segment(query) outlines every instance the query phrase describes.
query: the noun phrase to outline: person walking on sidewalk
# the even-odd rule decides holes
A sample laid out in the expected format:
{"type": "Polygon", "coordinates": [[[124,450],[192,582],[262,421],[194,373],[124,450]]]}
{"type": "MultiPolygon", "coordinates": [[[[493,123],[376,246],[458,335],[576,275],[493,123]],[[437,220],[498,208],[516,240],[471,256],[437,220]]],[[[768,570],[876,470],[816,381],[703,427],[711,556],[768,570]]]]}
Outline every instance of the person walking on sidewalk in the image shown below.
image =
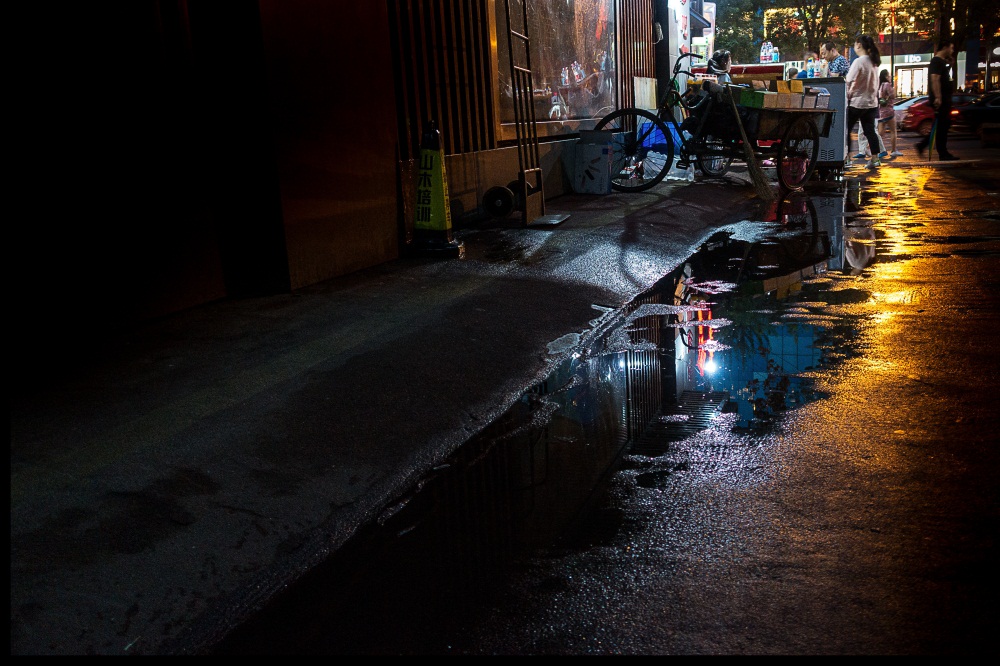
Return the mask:
{"type": "MultiPolygon", "coordinates": [[[[888,70],[881,70],[879,76],[878,100],[879,102],[877,128],[879,137],[878,158],[882,160],[890,156],[890,152],[886,148],[886,143],[883,135],[887,128],[890,132],[889,138],[892,149],[891,156],[898,157],[903,154],[897,150],[897,133],[893,108],[896,98],[890,75],[888,70]]],[[[863,133],[859,137],[859,152],[854,158],[864,159],[869,148],[868,143],[863,133]]]]}
{"type": "MultiPolygon", "coordinates": [[[[858,152],[853,158],[861,160],[870,158],[871,154],[870,148],[866,137],[862,131],[858,136],[858,152]]],[[[883,138],[880,131],[880,126],[881,118],[876,121],[876,135],[878,136],[879,142],[877,149],[878,159],[881,160],[887,158],[890,153],[886,150],[883,138]]]]}
{"type": "MultiPolygon", "coordinates": [[[[862,131],[872,147],[877,147],[881,144],[875,127],[878,107],[878,67],[881,62],[879,51],[870,35],[863,34],[858,37],[854,46],[857,57],[851,65],[846,75],[848,108],[847,121],[848,133],[847,154],[850,154],[850,133],[860,121],[862,131]]],[[[881,165],[880,159],[874,154],[868,165],[872,169],[881,165]]]]}
{"type": "MultiPolygon", "coordinates": [[[[897,100],[893,83],[888,70],[881,70],[879,77],[879,85],[878,96],[879,100],[878,123],[880,139],[884,132],[888,131],[889,135],[891,151],[890,156],[895,157],[902,156],[902,152],[897,150],[897,130],[895,118],[894,107],[897,100]]],[[[883,140],[883,154],[884,152],[884,142],[883,140]]]]}
{"type": "Polygon", "coordinates": [[[948,133],[951,123],[951,99],[953,88],[951,73],[951,64],[954,54],[954,41],[944,37],[937,43],[937,49],[928,66],[929,82],[930,83],[928,92],[929,100],[935,111],[935,121],[931,133],[915,145],[921,158],[933,139],[940,160],[955,160],[960,159],[948,152],[948,133]]]}

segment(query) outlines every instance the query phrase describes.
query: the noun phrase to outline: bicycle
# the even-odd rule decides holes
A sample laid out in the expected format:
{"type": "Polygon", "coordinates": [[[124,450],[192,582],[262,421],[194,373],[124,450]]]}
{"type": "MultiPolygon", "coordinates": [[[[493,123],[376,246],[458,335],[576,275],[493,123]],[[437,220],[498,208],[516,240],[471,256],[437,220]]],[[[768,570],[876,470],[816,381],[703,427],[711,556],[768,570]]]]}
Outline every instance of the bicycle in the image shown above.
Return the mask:
{"type": "Polygon", "coordinates": [[[601,119],[594,129],[620,133],[615,140],[612,170],[612,187],[620,191],[641,191],[649,189],[663,180],[672,166],[675,152],[675,137],[680,143],[678,168],[686,168],[694,162],[707,176],[722,177],[727,171],[733,158],[725,154],[721,140],[701,130],[712,109],[718,102],[717,96],[692,89],[683,95],[679,92],[678,75],[695,76],[682,68],[685,58],[703,58],[696,53],[687,53],[680,56],[675,64],[669,87],[659,102],[656,113],[635,107],[619,109],[601,119]],[[686,121],[692,117],[702,120],[696,128],[686,121]],[[688,139],[684,138],[685,130],[696,129],[688,139]],[[676,115],[683,115],[683,121],[679,123],[676,115]]]}
{"type": "MultiPolygon", "coordinates": [[[[685,169],[694,164],[708,177],[720,177],[726,174],[734,159],[746,160],[742,136],[733,111],[734,102],[729,96],[736,87],[719,85],[713,81],[704,81],[701,86],[692,86],[682,95],[677,79],[680,74],[694,77],[693,73],[683,69],[685,58],[703,58],[695,53],[686,53],[677,58],[668,89],[659,102],[655,113],[634,107],[620,109],[602,118],[594,129],[613,131],[612,188],[619,191],[636,192],[648,190],[662,181],[674,163],[675,141],[679,143],[677,166],[685,169]]],[[[812,176],[818,156],[820,132],[816,119],[823,119],[822,136],[828,136],[832,111],[819,109],[749,108],[736,106],[755,159],[774,159],[779,183],[788,191],[798,190],[812,176]]]]}

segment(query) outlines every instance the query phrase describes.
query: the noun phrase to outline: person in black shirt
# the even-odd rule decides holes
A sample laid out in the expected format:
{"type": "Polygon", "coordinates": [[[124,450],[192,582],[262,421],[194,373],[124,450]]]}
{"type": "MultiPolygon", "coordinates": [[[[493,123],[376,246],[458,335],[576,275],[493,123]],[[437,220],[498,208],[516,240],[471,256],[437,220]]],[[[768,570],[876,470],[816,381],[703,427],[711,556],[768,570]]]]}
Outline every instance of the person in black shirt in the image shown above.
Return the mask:
{"type": "Polygon", "coordinates": [[[952,40],[946,38],[939,40],[936,51],[928,66],[929,82],[929,102],[935,110],[936,119],[932,133],[918,142],[916,147],[921,157],[933,138],[940,160],[953,160],[960,159],[948,152],[948,133],[951,123],[951,100],[953,89],[951,74],[951,64],[955,48],[952,40]]]}

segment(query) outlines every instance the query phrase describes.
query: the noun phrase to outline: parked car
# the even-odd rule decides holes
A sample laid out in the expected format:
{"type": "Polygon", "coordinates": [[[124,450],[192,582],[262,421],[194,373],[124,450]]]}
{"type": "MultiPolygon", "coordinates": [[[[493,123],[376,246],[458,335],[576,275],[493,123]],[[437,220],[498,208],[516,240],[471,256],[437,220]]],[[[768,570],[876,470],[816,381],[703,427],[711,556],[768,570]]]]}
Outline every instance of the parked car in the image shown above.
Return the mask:
{"type": "Polygon", "coordinates": [[[897,128],[902,129],[902,124],[905,113],[909,107],[914,104],[922,102],[928,99],[928,96],[924,95],[919,95],[904,99],[899,101],[893,106],[895,119],[897,128]]]}
{"type": "MultiPolygon", "coordinates": [[[[974,133],[985,139],[981,131],[983,124],[1000,124],[1000,92],[992,92],[986,94],[970,103],[957,109],[959,121],[966,126],[974,133]]],[[[996,129],[992,127],[991,135],[995,134],[996,129]]]]}
{"type": "MultiPolygon", "coordinates": [[[[901,129],[905,131],[914,131],[924,136],[929,136],[933,124],[935,112],[928,99],[909,106],[904,114],[901,129]]],[[[981,95],[966,93],[957,93],[952,95],[952,119],[954,127],[960,130],[966,128],[961,121],[959,109],[978,99],[981,95]]]]}

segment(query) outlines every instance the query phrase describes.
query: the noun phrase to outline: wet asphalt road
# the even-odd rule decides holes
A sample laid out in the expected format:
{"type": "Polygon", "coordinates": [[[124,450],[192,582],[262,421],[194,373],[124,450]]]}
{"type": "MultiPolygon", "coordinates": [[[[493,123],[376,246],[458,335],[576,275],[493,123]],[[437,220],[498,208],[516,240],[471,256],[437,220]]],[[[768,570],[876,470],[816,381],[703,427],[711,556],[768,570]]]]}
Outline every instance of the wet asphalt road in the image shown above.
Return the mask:
{"type": "Polygon", "coordinates": [[[390,529],[312,578],[217,648],[217,654],[315,653],[336,654],[607,654],[990,655],[995,627],[1000,412],[995,397],[1000,368],[1000,173],[968,166],[884,168],[862,187],[792,201],[788,209],[735,226],[661,285],[660,294],[581,354],[579,363],[522,403],[522,414],[464,462],[472,470],[489,448],[531,432],[509,458],[530,457],[531,478],[514,477],[511,463],[483,466],[473,492],[435,491],[430,500],[379,523],[390,529]],[[738,331],[759,330],[772,327],[748,347],[770,345],[769,357],[782,367],[735,367],[738,331]],[[579,516],[567,508],[587,498],[560,503],[581,478],[600,489],[579,516]],[[530,487],[533,513],[510,509],[530,487]],[[477,524],[439,515],[463,506],[477,524]],[[563,483],[554,480],[562,445],[567,449],[563,483]],[[680,408],[693,393],[703,397],[699,412],[680,408]],[[719,326],[690,325],[710,314],[719,326]],[[706,370],[713,359],[721,366],[714,377],[706,370]],[[622,441],[628,442],[624,458],[614,457],[622,441]],[[613,464],[610,476],[601,476],[601,464],[613,464]]]}
{"type": "Polygon", "coordinates": [[[621,513],[621,528],[612,540],[576,551],[550,551],[527,562],[516,583],[460,649],[485,654],[833,654],[986,655],[994,652],[998,506],[998,414],[995,391],[1000,374],[997,328],[1000,309],[1000,197],[967,182],[960,171],[883,170],[848,209],[844,228],[847,245],[856,244],[866,267],[859,272],[848,266],[808,282],[833,282],[827,306],[809,305],[805,316],[853,320],[854,333],[832,350],[844,358],[814,373],[816,390],[827,396],[788,411],[762,432],[734,432],[732,415],[720,415],[717,424],[654,458],[632,456],[613,480],[603,510],[621,513]],[[637,480],[655,470],[675,471],[653,487],[642,487],[637,480]]]}

